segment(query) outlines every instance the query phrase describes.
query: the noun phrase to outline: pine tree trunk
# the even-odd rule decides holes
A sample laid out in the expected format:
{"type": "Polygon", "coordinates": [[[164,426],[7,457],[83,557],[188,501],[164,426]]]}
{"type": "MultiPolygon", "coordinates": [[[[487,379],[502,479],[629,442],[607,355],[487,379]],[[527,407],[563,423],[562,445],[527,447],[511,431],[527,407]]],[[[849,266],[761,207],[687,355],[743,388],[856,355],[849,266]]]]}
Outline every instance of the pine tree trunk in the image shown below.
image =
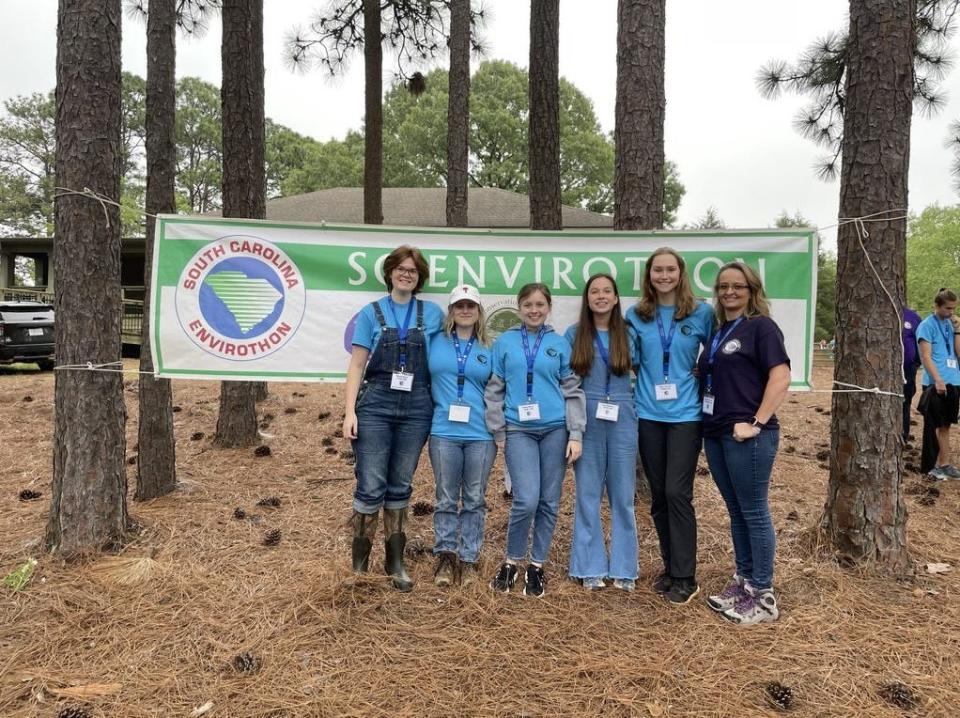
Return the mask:
{"type": "Polygon", "coordinates": [[[470,0],[450,0],[450,57],[448,101],[447,167],[446,216],[447,227],[466,227],[468,223],[468,151],[469,125],[470,65],[471,30],[470,25],[470,0]]]}
{"type": "MultiPolygon", "coordinates": [[[[888,211],[895,216],[906,211],[913,74],[913,0],[851,0],[841,181],[840,218],[853,218],[888,211]]],[[[846,393],[833,395],[831,428],[832,452],[829,486],[822,527],[842,563],[861,563],[898,574],[910,572],[910,562],[906,545],[906,512],[902,497],[901,400],[897,397],[866,393],[846,393]]],[[[876,387],[898,393],[902,390],[899,313],[904,301],[905,249],[905,219],[866,223],[869,236],[858,239],[858,226],[853,223],[842,224],[838,231],[836,380],[863,387],[876,387]]]]}
{"type": "Polygon", "coordinates": [[[382,224],[382,145],[383,119],[382,96],[382,61],[381,8],[379,2],[365,1],[363,5],[364,18],[365,103],[364,142],[364,224],[382,224]]]}
{"type": "MultiPolygon", "coordinates": [[[[125,418],[122,373],[64,369],[55,373],[53,477],[50,509],[45,542],[50,549],[68,557],[101,550],[123,541],[127,526],[125,446],[125,418]]],[[[60,0],[58,11],[56,76],[56,185],[78,190],[86,187],[117,203],[120,197],[121,0],[60,0]]],[[[118,208],[76,195],[64,195],[55,199],[55,257],[56,365],[108,364],[120,361],[120,220],[118,208]]]]}
{"type": "Polygon", "coordinates": [[[665,0],[619,0],[618,10],[617,59],[617,90],[615,112],[615,139],[614,228],[625,230],[645,230],[662,228],[664,197],[664,125],[665,103],[664,75],[665,59],[665,0]]]}
{"type": "MultiPolygon", "coordinates": [[[[223,124],[223,217],[264,218],[266,197],[263,37],[263,0],[224,0],[222,9],[223,31],[221,59],[223,78],[221,93],[223,124]]],[[[221,383],[220,406],[215,439],[216,444],[223,447],[250,446],[258,439],[255,402],[256,388],[253,382],[226,381],[221,383]]]]}
{"type": "Polygon", "coordinates": [[[175,0],[151,0],[147,23],[146,148],[147,181],[146,192],[147,219],[144,268],[145,284],[140,359],[137,485],[134,497],[139,500],[154,498],[172,492],[176,486],[175,444],[173,426],[171,384],[168,379],[154,379],[151,352],[150,317],[151,301],[152,259],[155,237],[155,221],[150,215],[175,212],[175,191],[174,186],[176,157],[175,136],[175,43],[176,21],[175,0]]]}
{"type": "Polygon", "coordinates": [[[531,0],[530,25],[529,98],[529,123],[530,225],[532,229],[562,230],[560,167],[559,87],[559,0],[531,0]]]}

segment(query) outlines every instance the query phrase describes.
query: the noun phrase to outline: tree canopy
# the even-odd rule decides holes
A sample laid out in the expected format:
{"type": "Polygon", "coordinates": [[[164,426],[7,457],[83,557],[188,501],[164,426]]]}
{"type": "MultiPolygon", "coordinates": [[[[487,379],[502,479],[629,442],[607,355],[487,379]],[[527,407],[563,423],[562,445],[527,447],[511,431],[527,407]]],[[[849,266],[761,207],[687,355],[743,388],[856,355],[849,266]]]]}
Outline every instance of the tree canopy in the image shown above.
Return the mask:
{"type": "Polygon", "coordinates": [[[931,311],[934,297],[941,287],[947,287],[956,291],[960,290],[960,205],[949,207],[933,205],[926,208],[918,215],[911,217],[908,223],[907,246],[907,269],[906,292],[908,305],[923,316],[931,311]]]}

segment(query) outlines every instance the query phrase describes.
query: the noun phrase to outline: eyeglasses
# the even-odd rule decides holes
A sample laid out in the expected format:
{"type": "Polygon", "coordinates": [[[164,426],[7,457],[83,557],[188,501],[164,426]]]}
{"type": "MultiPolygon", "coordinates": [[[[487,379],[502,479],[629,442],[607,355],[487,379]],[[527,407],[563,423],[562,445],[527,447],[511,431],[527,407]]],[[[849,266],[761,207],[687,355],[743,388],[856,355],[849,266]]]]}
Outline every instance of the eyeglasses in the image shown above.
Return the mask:
{"type": "Polygon", "coordinates": [[[417,277],[419,273],[417,268],[412,268],[398,267],[394,269],[394,273],[398,274],[402,276],[413,277],[417,277]]]}
{"type": "Polygon", "coordinates": [[[749,289],[749,285],[741,283],[734,283],[730,284],[724,283],[716,286],[718,293],[723,293],[732,290],[738,292],[744,291],[749,289]]]}

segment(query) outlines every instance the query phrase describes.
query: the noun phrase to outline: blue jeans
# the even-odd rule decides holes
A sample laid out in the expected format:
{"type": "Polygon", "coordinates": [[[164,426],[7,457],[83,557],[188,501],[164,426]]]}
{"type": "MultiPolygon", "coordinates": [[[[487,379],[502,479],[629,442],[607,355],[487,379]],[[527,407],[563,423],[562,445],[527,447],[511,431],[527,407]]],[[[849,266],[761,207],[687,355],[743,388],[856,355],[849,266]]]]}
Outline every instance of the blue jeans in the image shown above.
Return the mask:
{"type": "Polygon", "coordinates": [[[497,451],[496,443],[491,440],[454,440],[432,435],[429,440],[429,452],[436,483],[436,503],[434,515],[434,553],[448,552],[457,553],[461,561],[472,563],[477,561],[483,542],[486,511],[485,496],[488,479],[497,451]]]}
{"type": "Polygon", "coordinates": [[[704,438],[704,448],[710,470],[729,512],[737,573],[757,589],[767,589],[772,587],[776,538],[768,502],[770,477],[779,441],[779,430],[764,430],[753,439],[742,442],[735,441],[731,435],[704,438]]]}
{"type": "Polygon", "coordinates": [[[396,391],[372,382],[363,386],[357,400],[358,436],[352,443],[355,456],[355,474],[357,482],[353,505],[355,511],[366,514],[376,514],[382,506],[387,509],[400,509],[408,506],[412,490],[412,479],[431,428],[433,405],[428,386],[415,387],[411,392],[396,391]]]}
{"type": "Polygon", "coordinates": [[[512,480],[513,498],[509,517],[506,552],[508,560],[521,561],[527,559],[531,524],[533,528],[533,541],[530,560],[541,565],[546,561],[556,524],[566,466],[565,456],[568,434],[565,426],[541,429],[526,429],[512,424],[507,427],[505,447],[505,458],[512,480]]]}
{"type": "Polygon", "coordinates": [[[619,421],[613,422],[595,419],[598,400],[587,398],[587,423],[582,445],[583,453],[575,465],[576,503],[570,563],[570,575],[576,578],[606,577],[636,580],[638,572],[638,547],[634,505],[638,434],[632,396],[616,403],[619,407],[619,421]],[[608,560],[601,518],[601,503],[605,490],[610,505],[611,525],[610,555],[608,560]]]}

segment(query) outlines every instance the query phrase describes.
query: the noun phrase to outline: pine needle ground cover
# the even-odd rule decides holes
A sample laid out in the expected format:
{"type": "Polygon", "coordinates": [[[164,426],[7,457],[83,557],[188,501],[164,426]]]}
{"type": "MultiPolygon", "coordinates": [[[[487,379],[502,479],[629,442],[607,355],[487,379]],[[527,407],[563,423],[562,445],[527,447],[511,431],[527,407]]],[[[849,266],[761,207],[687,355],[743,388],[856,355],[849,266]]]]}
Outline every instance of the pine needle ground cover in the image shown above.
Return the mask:
{"type": "MultiPolygon", "coordinates": [[[[349,571],[347,518],[353,483],[352,453],[338,435],[342,386],[273,384],[257,413],[269,452],[213,449],[209,439],[189,440],[198,431],[212,438],[216,417],[218,383],[174,383],[180,489],[173,495],[145,503],[132,502],[136,465],[128,465],[132,515],[143,529],[120,553],[69,566],[39,551],[50,493],[53,375],[4,371],[0,376],[0,569],[5,576],[33,556],[40,562],[22,591],[0,590],[0,716],[45,718],[78,709],[95,718],[209,715],[245,717],[518,715],[533,716],[955,716],[960,700],[960,482],[940,484],[938,497],[926,492],[920,475],[906,474],[910,548],[919,570],[913,580],[898,582],[870,578],[838,566],[810,548],[809,529],[816,524],[825,495],[829,394],[791,394],[780,413],[783,430],[770,496],[779,545],[775,579],[782,612],[781,621],[748,629],[725,624],[700,601],[679,609],[668,605],[648,589],[658,567],[655,534],[642,498],[637,507],[642,577],[634,594],[608,589],[590,594],[565,579],[573,511],[572,472],[568,477],[543,600],[495,595],[485,586],[502,556],[509,503],[502,495],[502,457],[498,457],[487,495],[489,508],[481,581],[466,589],[433,587],[430,552],[409,551],[408,567],[418,585],[410,594],[398,594],[378,572],[358,578],[349,571]],[[927,563],[950,563],[947,573],[927,574],[927,563]],[[20,501],[23,489],[42,492],[41,500],[20,501]],[[283,539],[265,546],[267,533],[283,539]]],[[[721,588],[733,567],[726,512],[709,475],[700,470],[695,481],[699,524],[699,580],[705,592],[721,588]]],[[[136,455],[137,381],[126,381],[128,459],[136,455]]],[[[410,546],[432,546],[432,513],[409,519],[410,546]]],[[[426,454],[415,479],[414,502],[434,503],[432,474],[426,454]]],[[[377,540],[370,566],[382,567],[383,543],[377,540]]],[[[817,386],[829,386],[828,369],[818,368],[817,386]]]]}

